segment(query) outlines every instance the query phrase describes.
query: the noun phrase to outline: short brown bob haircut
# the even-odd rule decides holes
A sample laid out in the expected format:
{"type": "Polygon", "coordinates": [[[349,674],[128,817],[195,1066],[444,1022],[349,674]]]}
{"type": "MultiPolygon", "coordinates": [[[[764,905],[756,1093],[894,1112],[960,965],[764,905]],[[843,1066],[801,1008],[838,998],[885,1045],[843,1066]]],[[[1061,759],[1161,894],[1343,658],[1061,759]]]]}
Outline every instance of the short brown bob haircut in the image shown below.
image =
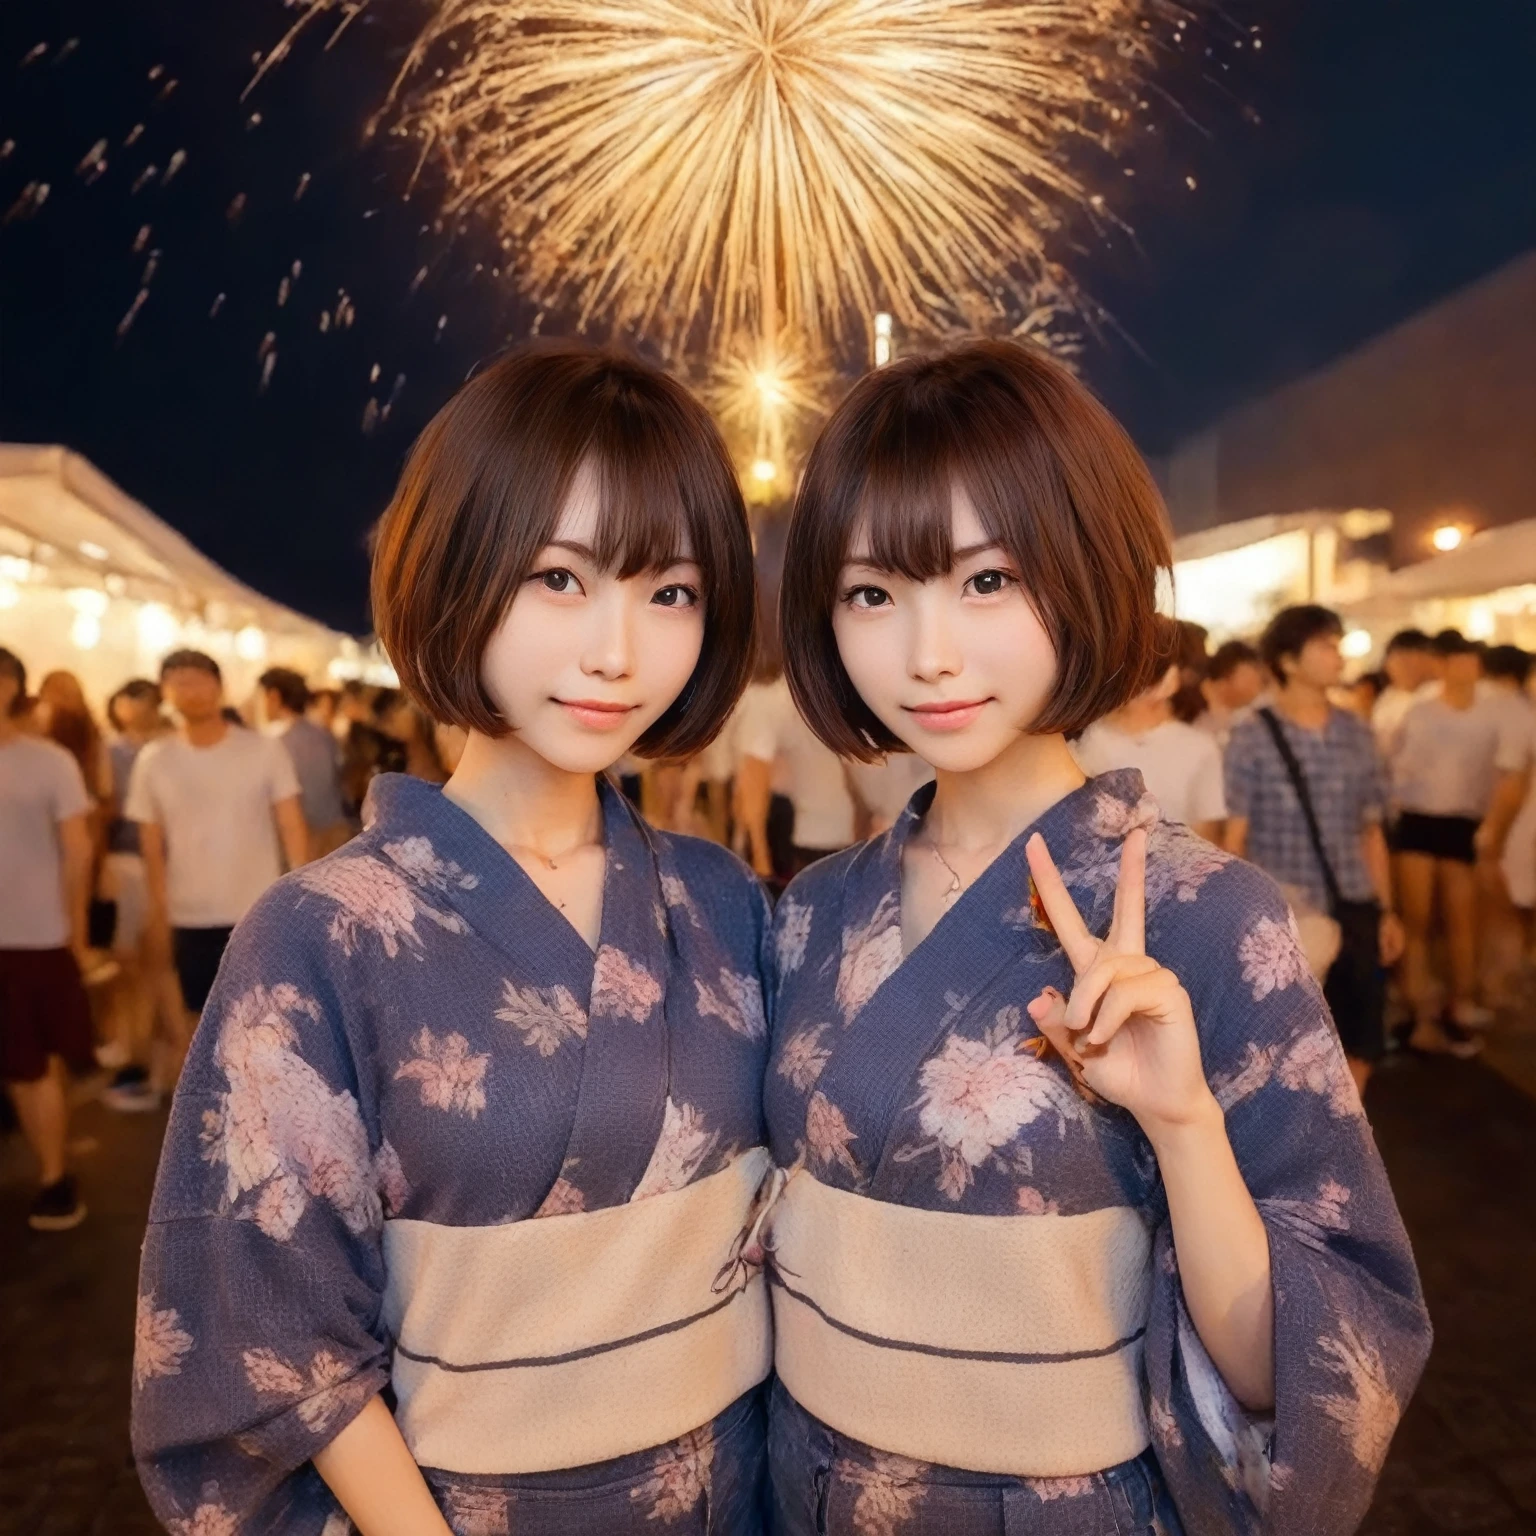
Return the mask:
{"type": "Polygon", "coordinates": [[[659,370],[624,354],[566,341],[516,349],[473,377],[441,409],[414,444],[374,545],[371,594],[375,627],[407,691],[432,719],[497,738],[511,729],[484,688],[482,655],[541,549],[553,538],[577,468],[590,460],[603,498],[596,559],[624,578],[666,568],[688,547],[702,574],[705,626],[700,660],[680,696],[635,745],[651,757],[686,757],[716,736],[747,681],[755,647],[754,572],[749,525],[734,468],[709,415],[684,387],[659,370]]]}
{"type": "Polygon", "coordinates": [[[797,705],[819,738],[840,755],[868,761],[885,752],[907,750],[863,703],[842,665],[832,625],[840,575],[859,529],[867,528],[873,564],[922,582],[952,568],[952,488],[963,486],[988,534],[1012,557],[1057,654],[1057,683],[1034,731],[1074,735],[1154,682],[1167,665],[1166,643],[1154,623],[1157,575],[1171,560],[1165,508],[1151,475],[1123,428],[1070,372],[1039,351],[1005,341],[975,341],[937,355],[908,357],[863,377],[832,415],[809,456],[787,539],[780,616],[786,673],[797,705]]]}

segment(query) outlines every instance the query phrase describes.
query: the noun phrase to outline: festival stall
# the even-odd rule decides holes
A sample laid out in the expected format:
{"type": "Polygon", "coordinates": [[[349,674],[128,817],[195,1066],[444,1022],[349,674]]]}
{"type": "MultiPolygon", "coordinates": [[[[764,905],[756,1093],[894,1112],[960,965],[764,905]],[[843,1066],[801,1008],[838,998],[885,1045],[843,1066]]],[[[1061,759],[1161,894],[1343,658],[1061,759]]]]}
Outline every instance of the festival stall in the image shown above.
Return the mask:
{"type": "Polygon", "coordinates": [[[156,676],[161,658],[174,647],[196,647],[219,660],[232,701],[248,698],[261,671],[272,664],[292,667],[315,683],[354,676],[385,682],[377,655],[354,640],[273,601],[232,577],[78,454],[58,446],[0,444],[0,643],[22,656],[34,682],[52,668],[74,671],[98,708],[119,684],[133,676],[156,676]]]}

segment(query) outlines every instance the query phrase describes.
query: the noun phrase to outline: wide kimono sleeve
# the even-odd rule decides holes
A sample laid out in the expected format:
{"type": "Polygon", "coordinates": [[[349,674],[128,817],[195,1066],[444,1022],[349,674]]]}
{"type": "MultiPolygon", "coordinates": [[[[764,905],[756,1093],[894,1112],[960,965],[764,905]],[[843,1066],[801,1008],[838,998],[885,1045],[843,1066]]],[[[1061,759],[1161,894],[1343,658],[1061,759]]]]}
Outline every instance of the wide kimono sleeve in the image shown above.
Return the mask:
{"type": "Polygon", "coordinates": [[[1164,1203],[1154,1243],[1153,1301],[1146,1339],[1148,1414],[1155,1448],[1189,1536],[1267,1533],[1279,1536],[1345,1536],[1362,1520],[1394,1431],[1422,1371],[1432,1337],[1411,1249],[1326,1005],[1301,953],[1291,916],[1276,886],[1249,865],[1234,862],[1209,881],[1190,907],[1169,916],[1159,958],[1178,972],[1191,996],[1208,1078],[1225,1111],[1228,1136],[1269,1235],[1274,1297],[1276,1400],[1272,1415],[1251,1415],[1232,1397],[1199,1340],[1183,1301],[1177,1257],[1164,1203]]]}
{"type": "Polygon", "coordinates": [[[151,1209],[138,1294],[132,1425],[134,1450],[145,1490],[158,1517],[175,1536],[228,1536],[248,1532],[327,1536],[352,1529],[309,1460],[344,1428],[388,1380],[388,1348],[382,1322],[382,1213],[404,1196],[398,1159],[377,1136],[368,1069],[347,1028],[363,1012],[359,974],[325,933],[323,920],[290,878],[272,889],[235,932],[201,1020],[176,1094],[151,1209]]]}

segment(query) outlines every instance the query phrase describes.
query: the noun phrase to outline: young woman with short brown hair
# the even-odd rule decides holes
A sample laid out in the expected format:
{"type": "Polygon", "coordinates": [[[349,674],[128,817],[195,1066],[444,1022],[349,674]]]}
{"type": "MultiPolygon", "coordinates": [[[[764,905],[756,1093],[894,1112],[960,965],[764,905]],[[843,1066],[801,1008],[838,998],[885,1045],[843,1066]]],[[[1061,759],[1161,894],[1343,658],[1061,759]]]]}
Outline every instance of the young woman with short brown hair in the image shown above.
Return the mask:
{"type": "Polygon", "coordinates": [[[1065,739],[1135,695],[1166,665],[1153,620],[1158,572],[1169,563],[1165,516],[1152,479],[1123,431],[1071,374],[1039,353],[996,341],[904,361],[865,377],[831,419],[812,453],[789,533],[782,604],[787,670],[796,699],[822,740],[854,758],[912,749],[937,770],[888,834],[815,864],[790,884],[776,915],[778,990],[766,1101],[771,1147],[789,1178],[765,1228],[777,1333],[769,1454],[776,1531],[786,1536],[1068,1536],[1079,1531],[1330,1534],[1354,1530],[1427,1349],[1429,1331],[1410,1251],[1334,1030],[1273,883],[1161,815],[1133,769],[1084,780],[1065,739]]]}

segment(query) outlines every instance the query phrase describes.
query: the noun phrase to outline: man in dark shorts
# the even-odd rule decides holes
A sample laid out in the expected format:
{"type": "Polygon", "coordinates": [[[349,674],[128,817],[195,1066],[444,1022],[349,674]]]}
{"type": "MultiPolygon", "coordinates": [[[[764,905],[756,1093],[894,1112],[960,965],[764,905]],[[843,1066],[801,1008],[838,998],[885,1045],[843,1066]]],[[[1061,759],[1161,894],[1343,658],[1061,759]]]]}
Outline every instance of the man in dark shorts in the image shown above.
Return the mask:
{"type": "MultiPolygon", "coordinates": [[[[233,927],[281,872],[308,860],[308,834],[299,802],[300,789],[290,758],[280,742],[228,722],[224,715],[221,674],[216,662],[202,652],[174,651],[162,664],[161,684],[165,699],[180,718],[180,730],[145,746],[132,767],[124,815],[139,824],[153,922],[162,936],[167,926],[189,1025],[194,1025],[207,999],[233,927]]],[[[188,1028],[179,1045],[177,1068],[192,1030],[188,1028]]]]}
{"type": "Polygon", "coordinates": [[[79,1224],[87,1213],[65,1164],[68,1117],[63,1067],[89,1070],[93,1062],[91,1017],[78,963],[85,952],[92,851],[87,822],[89,798],[75,758],[55,744],[20,732],[15,716],[25,700],[26,674],[19,657],[0,647],[0,846],[5,852],[4,878],[0,880],[0,1071],[26,1139],[39,1164],[41,1188],[29,1212],[29,1225],[40,1231],[63,1231],[79,1224]]]}

